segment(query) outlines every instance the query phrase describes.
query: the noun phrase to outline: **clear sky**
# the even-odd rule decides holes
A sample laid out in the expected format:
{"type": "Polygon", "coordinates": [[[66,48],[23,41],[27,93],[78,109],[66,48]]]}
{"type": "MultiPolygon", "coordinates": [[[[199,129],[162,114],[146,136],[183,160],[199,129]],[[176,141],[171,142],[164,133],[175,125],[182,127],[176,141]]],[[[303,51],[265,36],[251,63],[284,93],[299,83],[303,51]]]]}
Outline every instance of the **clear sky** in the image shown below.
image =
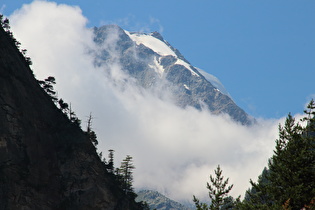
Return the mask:
{"type": "MultiPolygon", "coordinates": [[[[78,5],[89,22],[88,27],[99,26],[104,24],[115,23],[130,31],[159,31],[168,42],[180,51],[191,64],[208,72],[219,78],[237,104],[254,117],[277,118],[287,115],[288,112],[301,113],[305,105],[315,94],[315,0],[309,0],[224,0],[141,0],[117,0],[113,1],[101,0],[58,0],[54,2],[72,5],[78,5]]],[[[1,0],[0,7],[1,12],[8,16],[15,10],[19,8],[25,3],[30,3],[30,0],[1,0]]]]}

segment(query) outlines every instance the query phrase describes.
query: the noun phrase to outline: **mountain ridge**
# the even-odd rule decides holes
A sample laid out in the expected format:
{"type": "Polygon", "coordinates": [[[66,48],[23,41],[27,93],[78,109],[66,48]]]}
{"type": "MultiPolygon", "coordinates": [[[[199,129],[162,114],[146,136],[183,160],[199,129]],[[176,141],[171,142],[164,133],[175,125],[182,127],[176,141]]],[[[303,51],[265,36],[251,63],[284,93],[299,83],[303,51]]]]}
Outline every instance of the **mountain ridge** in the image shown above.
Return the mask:
{"type": "Polygon", "coordinates": [[[92,143],[78,126],[70,122],[68,118],[55,106],[50,97],[40,86],[34,76],[25,58],[15,45],[16,41],[12,34],[0,27],[0,159],[0,209],[132,209],[142,209],[119,188],[114,179],[108,172],[98,156],[92,143]]]}
{"type": "Polygon", "coordinates": [[[156,191],[150,190],[141,190],[137,193],[138,197],[137,195],[136,201],[142,201],[147,203],[150,208],[150,209],[161,210],[191,210],[194,208],[190,208],[175,201],[168,198],[160,193],[156,191]]]}
{"type": "Polygon", "coordinates": [[[240,108],[235,103],[230,97],[225,90],[220,92],[219,86],[223,87],[222,83],[218,82],[213,84],[200,73],[197,68],[191,65],[178,50],[173,47],[157,32],[147,33],[129,32],[121,28],[117,25],[106,25],[98,28],[94,27],[93,31],[95,36],[94,41],[100,48],[100,53],[95,53],[95,63],[100,67],[111,60],[111,51],[102,46],[107,43],[108,37],[113,37],[117,40],[110,39],[116,43],[111,47],[115,50],[115,57],[118,61],[124,71],[137,81],[138,85],[146,89],[161,89],[158,91],[167,90],[172,94],[175,104],[183,108],[190,106],[200,110],[205,108],[215,114],[220,114],[224,113],[229,115],[232,119],[245,125],[249,125],[254,122],[253,118],[240,108]]]}

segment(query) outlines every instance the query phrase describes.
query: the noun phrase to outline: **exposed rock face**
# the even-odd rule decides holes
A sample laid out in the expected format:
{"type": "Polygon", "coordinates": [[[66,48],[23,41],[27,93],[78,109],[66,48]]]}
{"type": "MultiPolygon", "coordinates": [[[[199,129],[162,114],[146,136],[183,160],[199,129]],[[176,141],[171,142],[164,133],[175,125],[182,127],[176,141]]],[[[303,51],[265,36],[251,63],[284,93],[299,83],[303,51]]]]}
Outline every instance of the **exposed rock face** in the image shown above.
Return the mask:
{"type": "Polygon", "coordinates": [[[95,39],[93,40],[101,47],[101,53],[96,53],[96,64],[101,66],[113,60],[113,56],[118,61],[124,71],[130,75],[136,80],[138,85],[146,89],[150,89],[162,93],[168,91],[172,96],[175,103],[179,106],[184,108],[190,106],[200,109],[205,108],[215,114],[224,113],[230,115],[232,119],[246,125],[252,124],[254,121],[246,112],[236,105],[231,98],[208,80],[198,71],[198,69],[191,65],[178,50],[174,48],[167,42],[163,38],[157,31],[150,34],[128,32],[115,25],[107,25],[99,28],[94,28],[95,39]],[[115,45],[108,47],[108,42],[116,41],[115,45]]]}
{"type": "Polygon", "coordinates": [[[179,203],[168,198],[156,191],[148,190],[142,190],[137,193],[139,195],[138,196],[136,200],[141,201],[145,201],[151,209],[162,210],[192,210],[196,208],[190,208],[183,205],[179,203]]]}
{"type": "Polygon", "coordinates": [[[107,171],[97,154],[93,145],[79,127],[71,123],[53,103],[50,98],[38,84],[24,58],[5,31],[0,26],[0,209],[131,209],[139,209],[134,201],[126,196],[115,183],[114,178],[107,171]]]}

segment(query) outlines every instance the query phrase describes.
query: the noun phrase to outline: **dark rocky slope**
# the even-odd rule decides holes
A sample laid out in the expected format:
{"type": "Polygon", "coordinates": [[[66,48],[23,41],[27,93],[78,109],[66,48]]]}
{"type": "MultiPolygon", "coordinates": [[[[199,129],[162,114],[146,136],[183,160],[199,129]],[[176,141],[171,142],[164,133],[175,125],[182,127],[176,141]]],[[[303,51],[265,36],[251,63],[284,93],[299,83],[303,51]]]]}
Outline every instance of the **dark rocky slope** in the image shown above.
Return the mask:
{"type": "Polygon", "coordinates": [[[109,174],[97,154],[93,145],[79,127],[71,123],[54,104],[49,97],[38,84],[24,58],[6,32],[0,26],[0,209],[121,209],[140,209],[134,200],[125,195],[115,182],[113,176],[109,174]]]}

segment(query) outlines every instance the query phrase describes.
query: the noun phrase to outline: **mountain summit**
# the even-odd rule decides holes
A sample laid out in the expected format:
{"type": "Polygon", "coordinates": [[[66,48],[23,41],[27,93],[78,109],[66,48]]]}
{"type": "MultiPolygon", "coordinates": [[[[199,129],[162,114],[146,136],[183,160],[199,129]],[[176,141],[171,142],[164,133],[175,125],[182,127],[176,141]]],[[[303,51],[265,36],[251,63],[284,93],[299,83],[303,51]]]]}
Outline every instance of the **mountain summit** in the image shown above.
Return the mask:
{"type": "Polygon", "coordinates": [[[160,92],[169,91],[174,102],[179,106],[183,108],[190,106],[199,109],[207,109],[216,114],[226,113],[234,120],[248,126],[253,122],[252,118],[243,110],[235,104],[219,80],[214,76],[191,65],[178,50],[173,47],[157,32],[147,33],[129,32],[116,25],[106,25],[98,28],[94,27],[95,42],[100,48],[101,53],[96,53],[95,60],[95,64],[99,66],[106,65],[115,58],[125,72],[133,77],[138,85],[143,88],[160,92]],[[112,43],[116,43],[110,47],[107,43],[112,43]]]}

